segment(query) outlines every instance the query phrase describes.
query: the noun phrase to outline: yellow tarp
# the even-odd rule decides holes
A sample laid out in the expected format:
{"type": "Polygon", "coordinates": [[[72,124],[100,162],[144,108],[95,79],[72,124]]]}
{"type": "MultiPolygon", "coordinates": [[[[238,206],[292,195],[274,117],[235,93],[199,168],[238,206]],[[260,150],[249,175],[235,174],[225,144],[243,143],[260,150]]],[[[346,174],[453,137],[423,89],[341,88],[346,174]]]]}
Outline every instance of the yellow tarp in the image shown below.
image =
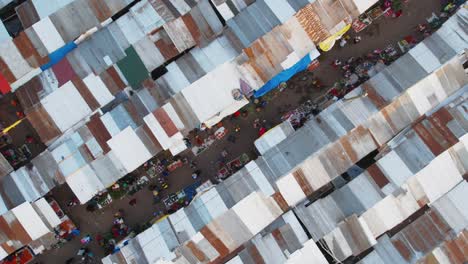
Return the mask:
{"type": "Polygon", "coordinates": [[[348,24],[340,30],[320,43],[319,42],[319,47],[321,50],[326,52],[327,51],[331,50],[335,43],[337,39],[339,39],[351,28],[351,24],[348,24]]]}

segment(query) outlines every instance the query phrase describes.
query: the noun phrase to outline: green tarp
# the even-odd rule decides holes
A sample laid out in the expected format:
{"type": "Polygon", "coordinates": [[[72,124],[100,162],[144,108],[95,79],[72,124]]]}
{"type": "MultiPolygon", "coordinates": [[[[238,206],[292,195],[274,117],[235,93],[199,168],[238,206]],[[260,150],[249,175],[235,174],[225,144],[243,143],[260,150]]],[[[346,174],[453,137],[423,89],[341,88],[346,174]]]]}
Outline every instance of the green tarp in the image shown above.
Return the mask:
{"type": "Polygon", "coordinates": [[[129,83],[133,87],[138,87],[142,81],[148,78],[149,74],[147,70],[142,61],[135,50],[132,46],[131,46],[124,51],[128,55],[121,60],[117,62],[119,68],[129,83]]]}

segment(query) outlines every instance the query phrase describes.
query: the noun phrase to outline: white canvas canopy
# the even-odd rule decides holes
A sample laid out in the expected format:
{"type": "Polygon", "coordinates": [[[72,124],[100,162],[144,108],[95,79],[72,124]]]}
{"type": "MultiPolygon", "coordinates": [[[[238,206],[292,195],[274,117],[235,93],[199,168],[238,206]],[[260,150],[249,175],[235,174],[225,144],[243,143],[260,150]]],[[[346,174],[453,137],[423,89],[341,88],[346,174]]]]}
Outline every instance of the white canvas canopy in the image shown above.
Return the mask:
{"type": "Polygon", "coordinates": [[[205,123],[209,127],[213,126],[225,117],[235,112],[248,103],[248,99],[235,100],[232,94],[232,90],[240,88],[240,83],[241,75],[234,63],[225,63],[206,75],[182,90],[182,93],[191,107],[193,111],[201,123],[205,123]]]}

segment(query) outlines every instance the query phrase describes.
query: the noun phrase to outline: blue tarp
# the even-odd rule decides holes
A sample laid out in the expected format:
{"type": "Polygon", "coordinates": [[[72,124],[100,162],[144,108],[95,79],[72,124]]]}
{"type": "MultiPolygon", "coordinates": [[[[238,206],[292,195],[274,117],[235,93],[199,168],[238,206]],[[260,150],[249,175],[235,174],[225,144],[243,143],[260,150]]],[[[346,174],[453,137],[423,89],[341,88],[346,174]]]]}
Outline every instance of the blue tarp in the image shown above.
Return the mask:
{"type": "Polygon", "coordinates": [[[73,42],[69,42],[69,43],[49,54],[50,61],[40,67],[42,71],[44,71],[50,68],[61,60],[70,52],[78,46],[73,42]]]}
{"type": "Polygon", "coordinates": [[[304,57],[293,66],[290,68],[281,72],[275,76],[254,93],[254,98],[258,98],[264,95],[277,87],[281,83],[287,81],[291,78],[296,74],[306,69],[309,64],[311,63],[311,59],[309,54],[308,54],[304,57]]]}

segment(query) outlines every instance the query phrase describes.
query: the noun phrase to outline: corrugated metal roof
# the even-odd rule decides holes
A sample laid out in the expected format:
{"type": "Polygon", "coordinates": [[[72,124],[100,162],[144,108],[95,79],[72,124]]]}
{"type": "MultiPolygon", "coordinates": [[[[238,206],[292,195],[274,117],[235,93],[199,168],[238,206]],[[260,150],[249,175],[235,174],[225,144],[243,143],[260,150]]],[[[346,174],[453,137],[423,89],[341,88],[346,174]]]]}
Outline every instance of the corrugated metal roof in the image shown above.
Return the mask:
{"type": "MultiPolygon", "coordinates": [[[[99,25],[99,22],[90,6],[89,7],[88,1],[77,1],[69,0],[69,4],[64,8],[58,10],[52,14],[50,14],[50,19],[55,26],[65,43],[67,43],[74,40],[82,34],[95,26],[99,25]]],[[[58,1],[62,4],[67,1],[58,1]]],[[[53,1],[47,1],[50,2],[55,2],[53,1]]]]}
{"type": "Polygon", "coordinates": [[[93,70],[95,74],[99,74],[113,64],[124,58],[126,54],[123,49],[119,44],[116,39],[111,32],[110,28],[107,27],[100,30],[94,34],[88,39],[80,44],[72,53],[77,53],[76,56],[81,56],[87,65],[93,70]],[[102,49],[102,47],[106,47],[106,49],[102,49]]]}

